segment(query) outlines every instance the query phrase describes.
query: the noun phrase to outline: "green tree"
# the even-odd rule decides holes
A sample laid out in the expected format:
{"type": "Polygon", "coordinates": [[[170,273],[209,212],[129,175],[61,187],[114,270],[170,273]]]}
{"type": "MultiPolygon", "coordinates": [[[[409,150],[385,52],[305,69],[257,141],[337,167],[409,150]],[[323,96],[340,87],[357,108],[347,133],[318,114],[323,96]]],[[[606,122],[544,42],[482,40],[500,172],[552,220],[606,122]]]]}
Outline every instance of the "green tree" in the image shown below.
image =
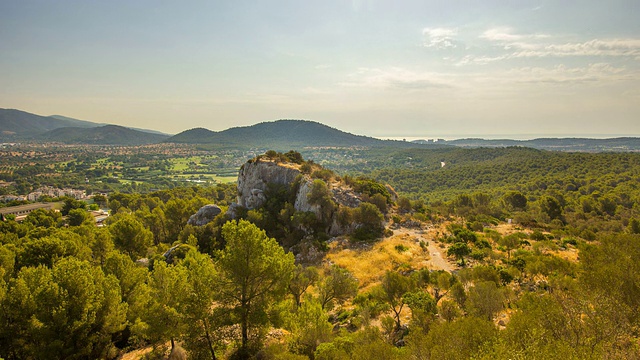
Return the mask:
{"type": "Polygon", "coordinates": [[[516,249],[520,244],[520,239],[517,234],[511,234],[501,238],[498,242],[501,246],[503,246],[507,249],[508,259],[510,259],[510,255],[512,250],[516,249]]]}
{"type": "Polygon", "coordinates": [[[402,212],[409,212],[412,210],[411,201],[409,198],[402,196],[400,197],[399,197],[397,202],[398,210],[402,212]]]}
{"type": "Polygon", "coordinates": [[[111,237],[111,233],[105,228],[98,228],[94,234],[94,240],[91,245],[92,255],[93,259],[101,265],[103,265],[108,253],[113,250],[114,246],[113,241],[111,237]]]}
{"type": "Polygon", "coordinates": [[[315,179],[312,184],[309,192],[307,197],[310,204],[313,205],[319,206],[320,210],[321,220],[325,222],[327,221],[334,210],[336,206],[332,199],[331,192],[326,184],[323,180],[319,179],[315,179]]]}
{"type": "Polygon", "coordinates": [[[628,229],[629,233],[634,234],[640,234],[640,221],[634,218],[633,218],[629,220],[628,229]]]}
{"type": "Polygon", "coordinates": [[[407,338],[407,350],[411,357],[417,359],[449,360],[473,358],[482,348],[490,347],[495,340],[498,333],[492,322],[474,317],[464,317],[455,321],[436,324],[432,327],[428,333],[420,331],[413,331],[407,338]]]}
{"type": "Polygon", "coordinates": [[[435,271],[430,274],[429,279],[433,293],[436,304],[448,293],[455,279],[453,277],[449,272],[441,270],[435,271]]]}
{"type": "Polygon", "coordinates": [[[282,298],[293,275],[294,269],[294,259],[293,254],[284,252],[283,248],[273,238],[268,238],[264,232],[248,221],[241,220],[237,222],[229,221],[222,227],[222,235],[226,242],[225,248],[219,252],[217,262],[218,270],[221,276],[221,282],[219,291],[221,303],[230,308],[241,328],[241,347],[239,351],[239,356],[246,356],[250,353],[249,344],[249,330],[268,322],[266,311],[271,303],[282,298]]]}
{"type": "Polygon", "coordinates": [[[320,344],[326,342],[331,338],[332,326],[328,320],[328,316],[316,299],[309,297],[309,299],[305,299],[304,303],[292,314],[288,327],[293,334],[293,338],[290,346],[298,353],[313,357],[315,351],[320,344]]]}
{"type": "Polygon", "coordinates": [[[140,321],[150,300],[150,290],[147,281],[149,275],[147,268],[136,265],[129,256],[118,251],[110,251],[106,256],[104,261],[103,270],[106,275],[113,275],[118,279],[123,301],[128,304],[127,319],[130,324],[135,324],[140,321]]]}
{"type": "Polygon", "coordinates": [[[463,267],[465,263],[464,261],[464,257],[470,254],[471,250],[467,244],[462,242],[456,242],[449,247],[447,251],[447,255],[449,256],[453,256],[459,261],[463,264],[462,265],[463,267]]]}
{"type": "MultiPolygon", "coordinates": [[[[171,242],[175,240],[186,225],[190,216],[195,213],[196,213],[199,208],[207,202],[200,198],[195,198],[190,201],[178,198],[170,199],[165,205],[164,210],[164,223],[167,229],[166,233],[167,235],[167,239],[171,242]]],[[[162,221],[162,219],[158,219],[158,221],[162,221]]],[[[159,216],[161,214],[155,214],[159,216]]]]}
{"type": "Polygon", "coordinates": [[[105,358],[112,347],[111,339],[113,334],[123,329],[125,324],[126,304],[121,301],[120,290],[116,279],[112,276],[105,276],[101,269],[92,266],[87,262],[72,258],[65,258],[56,263],[52,269],[41,266],[24,268],[9,284],[8,292],[0,312],[4,326],[0,329],[0,356],[28,359],[39,358],[105,358]]]}
{"type": "Polygon", "coordinates": [[[43,265],[51,268],[59,260],[66,257],[76,257],[82,259],[90,259],[90,248],[84,243],[83,238],[76,234],[65,230],[58,230],[51,235],[33,239],[29,239],[23,243],[18,254],[16,264],[17,268],[28,266],[34,266],[43,265]]]}
{"type": "Polygon", "coordinates": [[[415,285],[408,276],[406,277],[399,273],[394,271],[387,271],[383,277],[381,282],[382,294],[382,299],[393,313],[395,322],[395,330],[397,331],[401,329],[401,320],[400,316],[405,304],[405,300],[404,295],[415,287],[415,285]]]}
{"type": "Polygon", "coordinates": [[[308,288],[314,284],[318,280],[319,274],[317,268],[309,266],[310,267],[305,267],[298,263],[295,268],[294,274],[292,279],[288,285],[288,289],[290,293],[294,298],[295,303],[298,308],[300,307],[302,295],[306,292],[308,288]]]}
{"type": "Polygon", "coordinates": [[[184,332],[187,327],[181,307],[188,292],[187,282],[185,280],[187,277],[186,271],[184,267],[170,265],[163,261],[155,261],[154,268],[149,277],[150,295],[150,301],[143,318],[148,325],[145,329],[148,337],[155,343],[163,343],[170,339],[172,351],[175,347],[175,340],[184,332]]]}
{"type": "Polygon", "coordinates": [[[560,203],[557,199],[551,196],[543,196],[540,200],[540,207],[543,212],[552,220],[561,218],[563,209],[560,203]]]}
{"type": "Polygon", "coordinates": [[[517,191],[508,191],[502,198],[503,203],[508,210],[512,210],[523,211],[526,209],[527,203],[527,198],[521,193],[517,191]]]}
{"type": "Polygon", "coordinates": [[[37,227],[55,227],[59,225],[62,220],[62,216],[58,211],[52,210],[36,209],[27,215],[24,220],[24,224],[31,224],[37,227]]]}
{"type": "Polygon", "coordinates": [[[341,303],[356,295],[358,287],[358,282],[349,271],[336,265],[332,265],[327,274],[318,286],[318,293],[322,309],[324,310],[329,305],[333,305],[334,302],[341,303]]]}
{"type": "Polygon", "coordinates": [[[84,209],[73,209],[68,212],[67,218],[69,226],[80,226],[84,224],[88,224],[93,225],[94,220],[92,216],[84,209]]]}
{"type": "Polygon", "coordinates": [[[376,206],[382,214],[386,214],[387,212],[387,198],[381,194],[377,193],[376,193],[368,199],[368,201],[376,206]]]}
{"type": "Polygon", "coordinates": [[[504,296],[501,290],[497,287],[495,282],[491,281],[482,281],[469,289],[469,294],[466,303],[469,312],[477,316],[485,319],[491,321],[497,312],[503,309],[504,296]]]}
{"type": "Polygon", "coordinates": [[[356,229],[354,232],[353,237],[358,240],[370,240],[381,236],[384,229],[383,225],[384,217],[377,207],[374,204],[363,202],[353,212],[353,219],[356,224],[356,229]]]}
{"type": "Polygon", "coordinates": [[[448,322],[452,321],[456,318],[460,317],[462,313],[456,302],[449,300],[443,300],[438,307],[438,313],[441,318],[448,322]]]}
{"type": "Polygon", "coordinates": [[[101,208],[105,208],[107,205],[107,197],[101,194],[94,194],[93,197],[94,203],[98,204],[101,208]]]}
{"type": "Polygon", "coordinates": [[[63,206],[61,210],[62,215],[64,216],[68,215],[71,210],[76,209],[85,209],[86,205],[86,203],[72,198],[65,198],[63,206]]]}
{"type": "Polygon", "coordinates": [[[112,237],[113,242],[117,248],[125,252],[134,259],[145,256],[148,248],[153,244],[153,234],[142,225],[133,215],[127,214],[122,214],[117,221],[108,226],[112,237]]]}
{"type": "Polygon", "coordinates": [[[186,281],[188,288],[183,303],[183,319],[188,325],[185,332],[186,338],[186,345],[192,355],[199,355],[216,360],[215,347],[218,340],[214,334],[217,325],[220,325],[223,309],[214,306],[218,293],[218,289],[215,285],[219,283],[219,277],[213,262],[209,256],[192,249],[187,254],[185,259],[178,264],[186,269],[186,281]]]}
{"type": "Polygon", "coordinates": [[[436,301],[428,292],[419,290],[417,291],[412,291],[408,292],[403,295],[403,301],[408,305],[411,310],[412,320],[412,326],[417,326],[423,329],[427,328],[433,320],[433,316],[437,313],[436,301]]]}

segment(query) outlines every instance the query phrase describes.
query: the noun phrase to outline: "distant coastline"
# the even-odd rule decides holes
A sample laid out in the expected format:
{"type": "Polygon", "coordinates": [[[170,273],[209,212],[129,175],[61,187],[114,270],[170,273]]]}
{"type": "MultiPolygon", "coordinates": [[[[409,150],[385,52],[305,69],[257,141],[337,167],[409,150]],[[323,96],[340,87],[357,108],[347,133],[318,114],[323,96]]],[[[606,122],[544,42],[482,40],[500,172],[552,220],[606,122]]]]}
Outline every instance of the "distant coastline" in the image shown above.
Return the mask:
{"type": "Polygon", "coordinates": [[[563,138],[576,138],[599,139],[603,139],[627,137],[640,137],[640,134],[496,134],[477,134],[443,135],[431,134],[433,135],[414,136],[372,136],[375,138],[383,140],[409,141],[422,140],[433,140],[442,139],[447,141],[474,138],[474,139],[495,140],[531,140],[543,138],[554,138],[558,139],[563,138]]]}

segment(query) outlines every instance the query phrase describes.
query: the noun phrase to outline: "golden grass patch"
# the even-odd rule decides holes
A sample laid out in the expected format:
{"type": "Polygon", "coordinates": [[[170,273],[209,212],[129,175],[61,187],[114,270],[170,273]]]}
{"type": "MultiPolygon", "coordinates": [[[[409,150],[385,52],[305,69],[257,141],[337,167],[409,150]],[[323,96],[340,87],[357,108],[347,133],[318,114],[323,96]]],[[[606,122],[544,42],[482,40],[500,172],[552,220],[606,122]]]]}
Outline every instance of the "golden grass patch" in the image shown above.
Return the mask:
{"type": "Polygon", "coordinates": [[[428,252],[423,250],[415,237],[404,234],[379,241],[371,246],[354,245],[340,246],[344,243],[334,243],[326,257],[332,263],[347,269],[359,280],[360,289],[364,290],[373,285],[377,284],[386,271],[391,270],[401,270],[419,269],[424,267],[429,258],[428,252]]]}

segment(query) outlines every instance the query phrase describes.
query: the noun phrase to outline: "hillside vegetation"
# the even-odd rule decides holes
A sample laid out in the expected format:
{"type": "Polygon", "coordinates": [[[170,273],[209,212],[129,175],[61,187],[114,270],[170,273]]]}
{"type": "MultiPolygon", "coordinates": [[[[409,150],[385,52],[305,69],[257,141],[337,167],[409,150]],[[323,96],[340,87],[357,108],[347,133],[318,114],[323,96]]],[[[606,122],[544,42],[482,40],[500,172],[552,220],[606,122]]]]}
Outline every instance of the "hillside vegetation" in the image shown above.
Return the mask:
{"type": "Polygon", "coordinates": [[[424,145],[407,142],[381,140],[365,136],[351,134],[313,121],[299,120],[279,120],[271,122],[263,122],[251,126],[231,128],[220,132],[216,132],[201,128],[187,130],[166,140],[166,142],[173,143],[208,144],[210,149],[223,148],[247,149],[251,148],[272,149],[283,151],[308,147],[416,147],[438,147],[434,145],[424,145]]]}
{"type": "Polygon", "coordinates": [[[157,143],[168,138],[168,135],[155,134],[131,129],[125,127],[114,125],[103,126],[87,128],[71,127],[58,128],[37,136],[37,139],[45,141],[72,144],[125,145],[141,145],[157,143]]]}
{"type": "Polygon", "coordinates": [[[144,349],[148,359],[162,358],[170,352],[196,359],[519,359],[635,359],[640,351],[640,277],[639,154],[580,154],[511,148],[503,149],[377,149],[358,153],[369,165],[355,165],[353,174],[339,174],[302,158],[299,153],[270,151],[251,160],[300,170],[313,184],[305,200],[321,205],[318,212],[295,210],[291,185],[267,187],[262,206],[236,211],[236,221],[226,213],[239,194],[233,186],[186,187],[145,193],[114,193],[98,199],[112,210],[106,226],[96,228],[81,202],[67,199],[61,212],[38,210],[19,223],[10,219],[0,222],[0,354],[5,359],[74,358],[115,358],[129,351],[144,349]],[[362,204],[339,213],[338,219],[357,230],[335,238],[328,235],[323,210],[340,211],[331,189],[348,188],[359,194],[362,204]],[[188,218],[205,204],[216,203],[222,212],[204,226],[188,225],[188,218]],[[374,224],[385,225],[371,233],[374,224]]]}
{"type": "Polygon", "coordinates": [[[14,109],[0,109],[0,140],[6,140],[30,138],[54,129],[65,127],[91,127],[98,126],[98,124],[73,120],[42,116],[37,115],[14,109]]]}

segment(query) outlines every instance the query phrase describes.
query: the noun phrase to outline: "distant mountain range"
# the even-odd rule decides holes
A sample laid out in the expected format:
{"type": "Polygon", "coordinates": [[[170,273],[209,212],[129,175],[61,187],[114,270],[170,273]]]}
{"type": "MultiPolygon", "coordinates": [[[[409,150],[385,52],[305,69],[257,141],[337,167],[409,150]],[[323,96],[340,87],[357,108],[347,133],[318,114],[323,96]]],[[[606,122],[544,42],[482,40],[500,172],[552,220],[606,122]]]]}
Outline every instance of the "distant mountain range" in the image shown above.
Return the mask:
{"type": "Polygon", "coordinates": [[[157,143],[167,139],[168,135],[163,135],[139,131],[116,125],[106,125],[92,128],[70,127],[65,127],[52,130],[37,136],[36,139],[51,142],[56,142],[72,144],[127,145],[143,145],[157,143]]]}
{"type": "Polygon", "coordinates": [[[508,140],[464,139],[432,142],[420,140],[410,142],[406,141],[384,140],[345,132],[314,121],[298,120],[280,120],[260,123],[250,126],[231,128],[217,132],[202,128],[194,128],[172,136],[153,130],[131,128],[107,124],[102,124],[55,115],[51,116],[41,116],[14,109],[0,109],[0,142],[33,141],[67,143],[72,144],[139,145],[165,142],[169,143],[194,144],[207,149],[271,149],[281,151],[311,147],[384,147],[407,148],[411,147],[428,148],[437,148],[450,146],[465,147],[498,147],[519,146],[547,150],[570,151],[640,151],[640,138],[628,137],[605,139],[565,138],[548,138],[529,140],[508,140]]]}
{"type": "Polygon", "coordinates": [[[171,136],[152,130],[136,129],[113,125],[90,122],[57,115],[49,116],[42,116],[14,109],[0,109],[0,142],[29,141],[38,141],[80,144],[127,145],[140,145],[161,142],[171,136]]]}

